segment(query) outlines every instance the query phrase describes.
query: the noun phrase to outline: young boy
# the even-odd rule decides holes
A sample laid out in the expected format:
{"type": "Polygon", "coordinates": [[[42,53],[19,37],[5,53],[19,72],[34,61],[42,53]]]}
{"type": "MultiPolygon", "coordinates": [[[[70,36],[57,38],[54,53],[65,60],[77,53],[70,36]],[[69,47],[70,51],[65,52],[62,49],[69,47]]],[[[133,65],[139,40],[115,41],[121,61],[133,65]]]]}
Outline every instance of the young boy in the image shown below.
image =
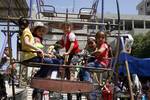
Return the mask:
{"type": "MultiPolygon", "coordinates": [[[[64,63],[68,65],[71,63],[71,60],[75,54],[76,54],[80,51],[79,46],[77,39],[75,35],[72,31],[72,25],[70,23],[66,22],[62,25],[62,29],[64,33],[64,35],[62,37],[61,42],[60,40],[62,47],[63,47],[67,50],[66,51],[64,54],[65,58],[64,63]]],[[[70,68],[65,68],[65,75],[68,80],[74,80],[74,76],[73,72],[70,72],[70,68]]],[[[72,100],[72,98],[71,94],[68,94],[67,96],[68,100],[72,100]]],[[[63,75],[62,77],[64,77],[63,75]]]]}
{"type": "Polygon", "coordinates": [[[64,33],[64,36],[63,34],[61,41],[61,45],[66,49],[66,53],[65,51],[64,56],[69,56],[68,60],[66,59],[65,59],[67,64],[70,64],[70,62],[73,56],[74,55],[80,51],[78,42],[76,37],[74,33],[70,31],[72,31],[72,25],[68,22],[67,22],[62,25],[62,29],[64,33]]]}

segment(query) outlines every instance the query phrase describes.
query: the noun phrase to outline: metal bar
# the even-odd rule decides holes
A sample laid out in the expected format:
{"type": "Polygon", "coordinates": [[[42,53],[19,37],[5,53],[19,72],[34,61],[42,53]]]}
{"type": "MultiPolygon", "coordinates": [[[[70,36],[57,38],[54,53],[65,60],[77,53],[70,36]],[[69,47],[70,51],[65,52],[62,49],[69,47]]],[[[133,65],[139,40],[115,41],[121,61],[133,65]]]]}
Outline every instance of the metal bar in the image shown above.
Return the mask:
{"type": "MultiPolygon", "coordinates": [[[[130,93],[131,100],[134,100],[133,92],[132,87],[131,79],[130,72],[128,66],[128,62],[126,58],[125,65],[127,73],[128,81],[130,93]]],[[[121,35],[119,35],[120,33],[120,13],[119,4],[118,0],[116,0],[117,7],[118,17],[118,36],[119,36],[121,35]]],[[[119,41],[120,39],[118,38],[120,37],[117,38],[119,39],[118,42],[119,45],[119,41]]],[[[117,58],[119,55],[118,53],[118,55],[117,58]]]]}
{"type": "Polygon", "coordinates": [[[11,72],[12,77],[10,78],[12,78],[11,83],[12,81],[12,88],[13,100],[15,100],[15,91],[14,80],[14,76],[13,78],[14,74],[14,70],[12,64],[12,47],[11,42],[12,44],[11,37],[11,33],[9,32],[10,28],[9,26],[10,24],[9,14],[10,15],[12,10],[11,7],[12,0],[9,0],[9,6],[8,10],[7,23],[8,27],[7,25],[7,30],[8,38],[7,36],[8,40],[9,53],[10,57],[10,66],[12,67],[11,72]]]}
{"type": "MultiPolygon", "coordinates": [[[[61,20],[56,21],[56,20],[42,19],[37,19],[25,18],[30,21],[35,21],[48,22],[62,23],[66,20],[62,20],[60,21],[61,20]]],[[[100,23],[92,22],[88,22],[74,21],[69,21],[70,23],[81,24],[94,25],[107,25],[107,23],[100,23]]],[[[7,18],[5,17],[0,17],[0,20],[6,20],[11,19],[9,20],[14,20],[18,21],[19,19],[20,18],[12,17],[7,18]]]]}
{"type": "Polygon", "coordinates": [[[100,72],[101,71],[112,71],[112,69],[104,68],[97,68],[91,67],[79,66],[71,65],[67,65],[53,64],[40,63],[32,62],[13,62],[16,63],[20,63],[27,66],[34,67],[41,67],[41,66],[45,67],[43,66],[48,67],[60,67],[67,68],[65,67],[72,68],[82,68],[86,69],[90,71],[100,72]]]}
{"type": "MultiPolygon", "coordinates": [[[[9,25],[11,28],[11,26],[14,27],[19,27],[16,25],[9,25]]],[[[0,26],[6,26],[8,25],[4,25],[0,24],[0,26]]]]}
{"type": "Polygon", "coordinates": [[[12,64],[12,47],[11,42],[12,44],[11,39],[11,33],[9,31],[9,19],[8,22],[8,28],[7,26],[8,32],[7,30],[8,34],[8,44],[10,56],[10,66],[12,66],[11,72],[12,78],[11,82],[12,80],[12,90],[13,96],[13,100],[15,100],[15,91],[14,80],[14,76],[13,78],[14,74],[14,70],[12,64]]]}
{"type": "MultiPolygon", "coordinates": [[[[118,0],[116,0],[117,11],[118,17],[118,25],[119,23],[118,28],[118,34],[116,46],[115,52],[116,50],[115,57],[117,59],[114,60],[113,69],[115,73],[114,79],[115,77],[115,83],[113,84],[117,85],[118,79],[118,66],[117,65],[118,59],[120,52],[120,13],[118,0]]],[[[118,95],[114,94],[114,96],[114,100],[118,99],[117,98],[116,96],[118,95]]],[[[114,89],[114,93],[116,92],[116,89],[114,89]]]]}
{"type": "MultiPolygon", "coordinates": [[[[11,33],[15,34],[13,33],[19,33],[19,31],[13,30],[9,30],[10,34],[11,33]]],[[[1,30],[1,32],[9,32],[7,30],[1,30]]]]}
{"type": "Polygon", "coordinates": [[[30,11],[29,9],[30,13],[29,11],[29,17],[33,16],[32,15],[33,2],[33,0],[30,0],[30,9],[29,7],[30,11]]]}
{"type": "Polygon", "coordinates": [[[132,83],[130,74],[127,58],[125,61],[125,65],[127,73],[128,81],[130,93],[130,96],[131,100],[134,100],[134,97],[132,87],[132,83]]]}
{"type": "Polygon", "coordinates": [[[104,0],[102,0],[102,6],[101,13],[102,11],[101,16],[101,22],[104,23],[104,0]]]}
{"type": "MultiPolygon", "coordinates": [[[[101,17],[101,23],[104,23],[104,0],[102,0],[102,5],[101,12],[102,10],[101,17]]],[[[103,25],[102,24],[100,30],[103,31],[105,30],[105,26],[103,25]]]]}

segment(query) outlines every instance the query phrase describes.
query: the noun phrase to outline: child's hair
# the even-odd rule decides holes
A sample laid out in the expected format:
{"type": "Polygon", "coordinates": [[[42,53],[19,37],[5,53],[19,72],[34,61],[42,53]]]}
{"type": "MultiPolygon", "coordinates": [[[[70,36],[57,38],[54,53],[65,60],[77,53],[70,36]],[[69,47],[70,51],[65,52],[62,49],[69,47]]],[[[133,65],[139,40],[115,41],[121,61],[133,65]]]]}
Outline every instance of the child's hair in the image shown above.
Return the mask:
{"type": "Polygon", "coordinates": [[[95,37],[88,37],[87,39],[87,43],[91,43],[95,42],[95,37]]]}
{"type": "Polygon", "coordinates": [[[22,17],[18,20],[19,30],[19,35],[21,36],[22,35],[22,31],[29,26],[29,21],[23,17],[22,17]]]}
{"type": "Polygon", "coordinates": [[[98,31],[95,36],[96,39],[102,37],[106,39],[106,35],[105,32],[101,31],[98,31]]]}
{"type": "Polygon", "coordinates": [[[61,27],[63,30],[65,26],[70,26],[72,28],[73,27],[71,23],[69,22],[66,22],[62,23],[61,27]]]}
{"type": "Polygon", "coordinates": [[[37,36],[38,38],[37,34],[37,31],[39,31],[44,33],[48,32],[47,31],[46,27],[40,26],[38,26],[34,28],[33,31],[33,36],[37,36]]]}
{"type": "Polygon", "coordinates": [[[28,27],[29,23],[29,21],[23,17],[22,17],[18,20],[18,24],[21,29],[26,29],[24,28],[28,27]]]}

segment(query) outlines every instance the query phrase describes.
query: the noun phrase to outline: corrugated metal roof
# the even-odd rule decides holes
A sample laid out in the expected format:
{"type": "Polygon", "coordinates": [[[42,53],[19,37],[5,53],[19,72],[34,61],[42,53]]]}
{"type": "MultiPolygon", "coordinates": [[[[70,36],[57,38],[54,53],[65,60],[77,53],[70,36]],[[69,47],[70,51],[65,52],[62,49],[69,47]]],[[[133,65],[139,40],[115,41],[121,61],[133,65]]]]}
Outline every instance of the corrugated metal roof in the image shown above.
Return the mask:
{"type": "Polygon", "coordinates": [[[27,1],[25,0],[0,0],[0,13],[1,11],[0,16],[3,17],[7,17],[8,16],[8,12],[9,12],[9,16],[14,17],[18,17],[22,16],[27,17],[28,16],[29,6],[28,8],[27,1]],[[9,8],[10,5],[10,10],[9,8]]]}

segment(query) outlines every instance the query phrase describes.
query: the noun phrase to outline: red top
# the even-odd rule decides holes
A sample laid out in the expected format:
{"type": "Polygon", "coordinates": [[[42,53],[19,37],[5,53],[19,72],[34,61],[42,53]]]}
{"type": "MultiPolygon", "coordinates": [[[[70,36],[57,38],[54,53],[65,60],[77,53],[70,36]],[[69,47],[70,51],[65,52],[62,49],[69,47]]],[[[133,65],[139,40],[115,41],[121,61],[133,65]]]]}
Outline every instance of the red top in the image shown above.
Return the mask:
{"type": "Polygon", "coordinates": [[[113,100],[113,89],[111,85],[109,84],[107,84],[107,86],[106,84],[102,90],[102,94],[103,100],[113,100]],[[107,88],[107,89],[106,90],[106,88],[107,88]],[[108,91],[109,91],[109,92],[108,93],[108,91]]]}
{"type": "Polygon", "coordinates": [[[62,44],[64,48],[65,46],[66,51],[68,51],[70,47],[72,41],[73,43],[74,41],[74,46],[71,52],[70,53],[70,54],[74,54],[79,52],[80,51],[79,47],[78,42],[75,36],[74,33],[70,33],[72,32],[65,34],[64,38],[62,38],[62,44]],[[73,35],[74,36],[74,40],[70,40],[71,35],[73,35]]]}
{"type": "Polygon", "coordinates": [[[97,61],[105,67],[107,67],[109,63],[108,55],[109,51],[107,43],[102,43],[100,47],[101,48],[105,48],[105,50],[97,55],[96,56],[97,61]]]}

